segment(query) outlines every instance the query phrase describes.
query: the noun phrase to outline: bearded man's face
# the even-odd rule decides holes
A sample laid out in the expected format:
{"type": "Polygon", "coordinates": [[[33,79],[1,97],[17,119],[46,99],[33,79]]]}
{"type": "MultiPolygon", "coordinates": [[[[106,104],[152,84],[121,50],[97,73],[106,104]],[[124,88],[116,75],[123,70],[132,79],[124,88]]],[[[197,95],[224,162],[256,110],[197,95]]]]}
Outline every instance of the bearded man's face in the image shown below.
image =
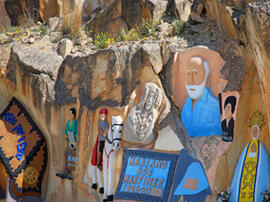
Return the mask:
{"type": "Polygon", "coordinates": [[[186,69],[186,73],[185,84],[186,89],[188,94],[191,99],[196,100],[200,99],[200,98],[202,95],[204,90],[208,75],[206,75],[206,73],[203,61],[201,58],[197,57],[192,57],[194,58],[191,58],[186,69]]]}

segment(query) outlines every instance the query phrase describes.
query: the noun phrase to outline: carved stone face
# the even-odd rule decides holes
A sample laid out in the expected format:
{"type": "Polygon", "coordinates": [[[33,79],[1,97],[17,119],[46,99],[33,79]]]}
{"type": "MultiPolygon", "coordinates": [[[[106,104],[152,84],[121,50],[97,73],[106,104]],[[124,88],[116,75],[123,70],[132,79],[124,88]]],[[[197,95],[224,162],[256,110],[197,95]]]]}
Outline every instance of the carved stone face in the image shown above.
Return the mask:
{"type": "Polygon", "coordinates": [[[162,100],[162,93],[158,86],[152,83],[146,83],[144,87],[144,90],[139,102],[136,107],[133,108],[130,112],[127,119],[125,126],[125,130],[124,139],[125,139],[131,142],[142,143],[150,142],[152,138],[149,136],[153,135],[153,131],[156,119],[158,118],[158,110],[161,104],[162,100]]]}

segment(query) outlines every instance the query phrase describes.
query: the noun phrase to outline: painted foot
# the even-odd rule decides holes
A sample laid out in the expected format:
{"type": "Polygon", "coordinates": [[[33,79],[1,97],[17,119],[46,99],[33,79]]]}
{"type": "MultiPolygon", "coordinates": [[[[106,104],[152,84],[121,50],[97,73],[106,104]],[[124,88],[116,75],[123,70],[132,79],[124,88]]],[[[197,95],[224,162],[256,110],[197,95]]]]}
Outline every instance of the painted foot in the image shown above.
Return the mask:
{"type": "Polygon", "coordinates": [[[94,185],[93,183],[91,188],[93,189],[97,189],[97,184],[95,182],[94,185]]]}
{"type": "Polygon", "coordinates": [[[109,195],[108,197],[108,201],[113,201],[113,195],[109,195]]]}
{"type": "Polygon", "coordinates": [[[99,193],[103,194],[104,193],[104,189],[105,188],[101,187],[100,186],[99,193]]]}
{"type": "Polygon", "coordinates": [[[68,179],[73,180],[73,176],[64,174],[65,173],[58,173],[55,175],[63,179],[68,179]]]}

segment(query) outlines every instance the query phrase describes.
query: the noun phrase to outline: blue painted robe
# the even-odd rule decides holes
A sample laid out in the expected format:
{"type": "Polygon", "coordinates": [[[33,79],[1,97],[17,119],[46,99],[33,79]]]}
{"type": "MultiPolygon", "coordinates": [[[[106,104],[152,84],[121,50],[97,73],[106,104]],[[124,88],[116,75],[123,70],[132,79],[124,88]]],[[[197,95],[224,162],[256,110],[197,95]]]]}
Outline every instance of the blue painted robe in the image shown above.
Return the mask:
{"type": "MultiPolygon", "coordinates": [[[[256,172],[254,185],[255,187],[253,197],[253,201],[256,202],[261,202],[263,198],[261,191],[265,191],[267,188],[268,184],[270,184],[270,179],[269,156],[266,149],[260,141],[258,141],[257,170],[256,172]]],[[[241,196],[240,190],[242,175],[245,159],[248,154],[247,154],[250,143],[244,148],[244,149],[241,155],[236,168],[232,182],[231,187],[231,189],[230,202],[238,202],[241,196]]]]}

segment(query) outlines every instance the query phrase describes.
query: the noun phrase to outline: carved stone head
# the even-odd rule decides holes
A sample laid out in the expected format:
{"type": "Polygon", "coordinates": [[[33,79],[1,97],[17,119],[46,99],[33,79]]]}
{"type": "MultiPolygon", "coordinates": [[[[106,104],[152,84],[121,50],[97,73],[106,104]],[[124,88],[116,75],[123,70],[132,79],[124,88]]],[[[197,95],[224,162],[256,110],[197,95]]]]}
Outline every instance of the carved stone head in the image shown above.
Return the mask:
{"type": "Polygon", "coordinates": [[[133,108],[128,115],[125,125],[124,139],[129,142],[133,142],[147,144],[151,143],[154,140],[155,136],[153,129],[154,129],[155,123],[158,118],[159,114],[158,110],[159,110],[163,98],[161,89],[157,85],[153,83],[146,83],[143,90],[143,94],[141,95],[139,103],[133,108]]]}

